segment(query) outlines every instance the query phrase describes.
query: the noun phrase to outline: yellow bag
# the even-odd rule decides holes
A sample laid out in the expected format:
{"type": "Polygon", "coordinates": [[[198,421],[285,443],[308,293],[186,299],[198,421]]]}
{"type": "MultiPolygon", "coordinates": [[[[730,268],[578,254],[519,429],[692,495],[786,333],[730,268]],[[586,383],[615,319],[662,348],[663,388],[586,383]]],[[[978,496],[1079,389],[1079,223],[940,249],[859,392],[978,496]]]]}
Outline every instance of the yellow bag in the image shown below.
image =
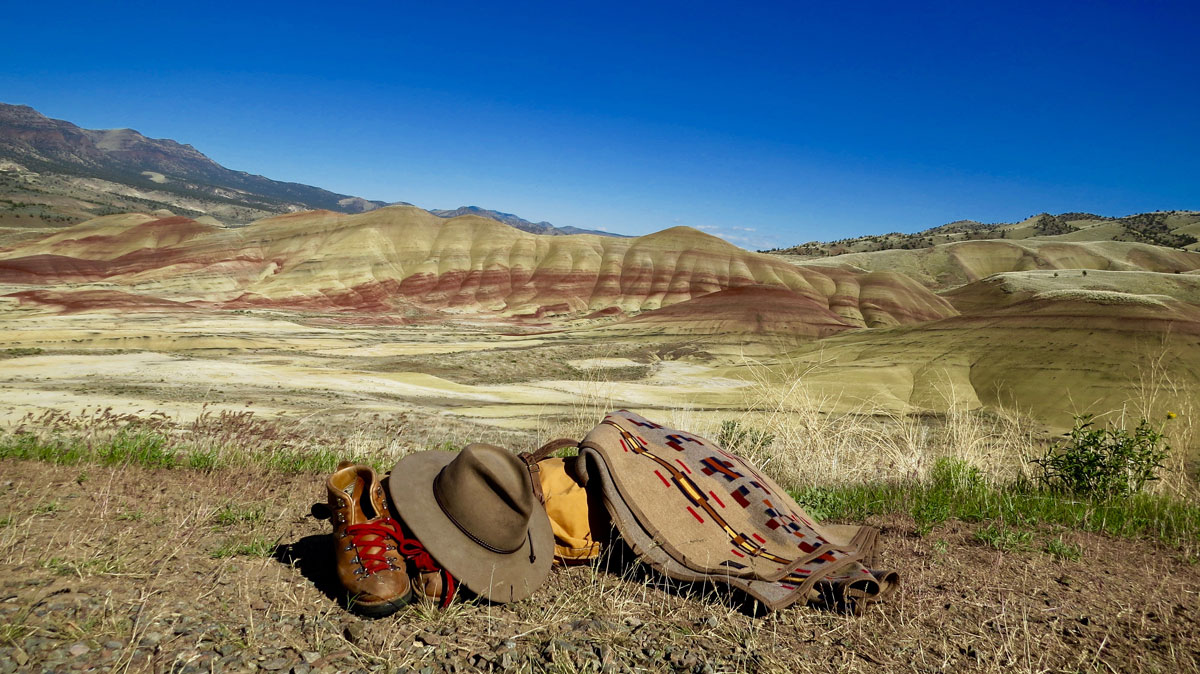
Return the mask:
{"type": "Polygon", "coordinates": [[[607,513],[599,495],[588,491],[576,469],[578,462],[575,456],[567,459],[551,457],[530,464],[532,476],[538,483],[541,498],[550,521],[555,540],[555,564],[566,564],[585,562],[598,557],[609,528],[607,513]]]}

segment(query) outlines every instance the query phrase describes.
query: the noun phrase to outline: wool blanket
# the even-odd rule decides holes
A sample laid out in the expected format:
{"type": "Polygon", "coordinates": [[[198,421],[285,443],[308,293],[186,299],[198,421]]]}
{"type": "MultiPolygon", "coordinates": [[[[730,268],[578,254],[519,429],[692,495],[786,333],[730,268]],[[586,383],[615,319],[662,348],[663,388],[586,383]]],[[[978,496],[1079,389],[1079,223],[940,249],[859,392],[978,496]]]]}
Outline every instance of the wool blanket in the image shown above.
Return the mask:
{"type": "Polygon", "coordinates": [[[662,426],[624,409],[610,414],[583,439],[580,455],[585,464],[589,490],[600,488],[606,509],[623,539],[642,560],[671,578],[687,582],[725,583],[746,593],[772,611],[800,601],[815,601],[855,611],[889,594],[897,585],[897,573],[870,569],[878,531],[868,527],[825,527],[814,522],[787,492],[740,457],[699,436],[662,426]]]}

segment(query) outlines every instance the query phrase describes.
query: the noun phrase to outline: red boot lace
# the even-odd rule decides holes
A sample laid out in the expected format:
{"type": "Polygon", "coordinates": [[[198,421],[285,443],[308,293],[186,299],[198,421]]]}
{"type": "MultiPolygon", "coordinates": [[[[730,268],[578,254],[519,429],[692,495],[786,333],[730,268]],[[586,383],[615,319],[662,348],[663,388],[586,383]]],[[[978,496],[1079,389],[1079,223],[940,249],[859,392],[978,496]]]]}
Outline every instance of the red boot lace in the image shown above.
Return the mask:
{"type": "Polygon", "coordinates": [[[381,518],[372,522],[347,526],[346,531],[357,551],[358,557],[367,575],[394,568],[384,554],[387,550],[387,537],[396,541],[398,551],[421,572],[438,572],[442,579],[443,595],[439,604],[443,608],[449,606],[457,589],[456,579],[445,569],[437,565],[419,540],[407,537],[401,523],[391,518],[381,518]],[[366,552],[373,548],[376,552],[366,552]]]}
{"type": "Polygon", "coordinates": [[[385,555],[388,549],[386,539],[391,538],[399,541],[403,540],[403,533],[398,522],[390,518],[381,518],[372,522],[351,525],[346,528],[346,532],[351,538],[351,543],[356,549],[359,561],[367,575],[369,575],[394,568],[385,555]],[[376,552],[367,552],[372,549],[376,552]]]}
{"type": "Polygon", "coordinates": [[[436,563],[420,541],[415,538],[406,538],[398,539],[398,551],[421,572],[435,572],[440,574],[442,582],[442,596],[439,604],[441,608],[446,608],[451,603],[457,588],[456,579],[447,571],[436,563]]]}

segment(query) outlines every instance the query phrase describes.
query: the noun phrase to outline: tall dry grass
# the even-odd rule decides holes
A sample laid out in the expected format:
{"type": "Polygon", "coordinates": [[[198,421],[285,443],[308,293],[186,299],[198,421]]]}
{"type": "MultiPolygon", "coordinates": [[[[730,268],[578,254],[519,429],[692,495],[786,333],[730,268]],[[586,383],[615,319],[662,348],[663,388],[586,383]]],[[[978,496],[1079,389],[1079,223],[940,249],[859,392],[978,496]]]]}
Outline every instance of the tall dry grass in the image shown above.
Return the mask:
{"type": "MultiPolygon", "coordinates": [[[[731,421],[760,438],[771,436],[770,443],[750,442],[735,448],[787,489],[899,481],[926,482],[940,459],[952,458],[978,470],[989,483],[1000,485],[1035,476],[1031,459],[1045,455],[1059,438],[1049,435],[1045,424],[1008,408],[969,408],[949,378],[939,388],[939,411],[898,411],[863,401],[851,401],[842,396],[822,393],[807,382],[820,372],[821,364],[784,360],[769,362],[744,360],[749,382],[741,411],[711,411],[681,404],[669,409],[632,409],[655,421],[715,440],[720,437],[722,424],[731,421]]],[[[1161,427],[1174,449],[1149,491],[1181,497],[1195,497],[1197,486],[1188,449],[1198,446],[1197,408],[1186,390],[1171,377],[1164,358],[1152,359],[1139,381],[1130,383],[1131,404],[1097,417],[1101,423],[1132,428],[1140,418],[1162,419],[1161,427]],[[1175,418],[1168,421],[1160,410],[1173,406],[1175,418]]],[[[620,382],[608,382],[598,370],[581,388],[581,394],[566,414],[543,419],[536,434],[543,441],[556,437],[582,438],[606,413],[623,407],[620,382]]]]}

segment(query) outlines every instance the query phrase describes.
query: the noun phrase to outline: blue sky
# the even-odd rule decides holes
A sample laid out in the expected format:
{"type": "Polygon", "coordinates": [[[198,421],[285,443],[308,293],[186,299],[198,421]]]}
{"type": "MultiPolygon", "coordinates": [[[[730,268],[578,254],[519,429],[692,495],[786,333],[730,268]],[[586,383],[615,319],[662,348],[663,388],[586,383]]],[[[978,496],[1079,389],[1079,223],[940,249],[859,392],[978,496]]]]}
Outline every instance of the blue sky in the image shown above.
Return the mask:
{"type": "Polygon", "coordinates": [[[1038,212],[1090,211],[1112,216],[1159,209],[1200,209],[1200,2],[979,3],[692,3],[350,3],[337,8],[325,3],[21,3],[5,10],[9,27],[0,46],[0,102],[23,103],[88,128],[126,127],[191,144],[228,167],[375,199],[408,201],[429,209],[477,205],[559,224],[639,234],[679,224],[705,229],[746,247],[757,248],[899,230],[913,231],[959,219],[1014,221],[1038,212]]]}

